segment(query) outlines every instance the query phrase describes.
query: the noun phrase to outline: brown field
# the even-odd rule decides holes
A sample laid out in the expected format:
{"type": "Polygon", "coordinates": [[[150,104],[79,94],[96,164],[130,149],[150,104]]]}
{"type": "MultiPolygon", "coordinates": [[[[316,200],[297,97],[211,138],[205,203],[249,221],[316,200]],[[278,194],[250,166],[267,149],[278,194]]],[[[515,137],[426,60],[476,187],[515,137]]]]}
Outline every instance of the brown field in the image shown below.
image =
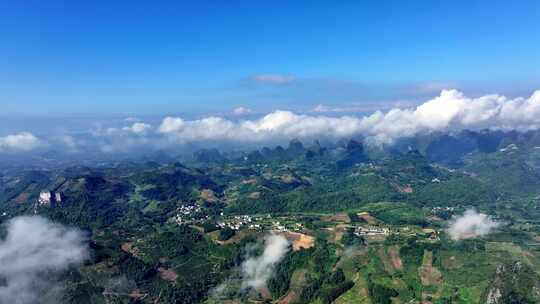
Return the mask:
{"type": "Polygon", "coordinates": [[[26,192],[22,192],[14,199],[16,203],[24,203],[28,201],[30,194],[26,192]]]}
{"type": "Polygon", "coordinates": [[[257,199],[259,198],[261,193],[257,191],[258,192],[253,192],[248,195],[248,198],[253,199],[257,199]]]}
{"type": "Polygon", "coordinates": [[[204,200],[208,202],[213,203],[218,201],[218,199],[215,195],[214,191],[210,189],[203,189],[200,194],[200,197],[204,200]]]}
{"type": "Polygon", "coordinates": [[[136,257],[139,257],[140,252],[139,251],[134,245],[133,247],[133,243],[129,242],[128,242],[121,245],[121,249],[126,252],[131,254],[136,257]]]}
{"type": "Polygon", "coordinates": [[[449,254],[447,255],[443,254],[442,259],[442,267],[446,269],[455,269],[461,267],[462,267],[463,263],[462,259],[458,259],[455,255],[451,255],[449,254]]]}
{"type": "Polygon", "coordinates": [[[296,232],[287,232],[283,235],[292,243],[293,251],[297,251],[301,249],[306,249],[310,248],[314,246],[315,239],[314,237],[309,235],[296,232]]]}
{"type": "Polygon", "coordinates": [[[350,223],[351,221],[350,217],[345,213],[338,213],[336,214],[327,216],[323,216],[322,215],[321,220],[325,221],[334,222],[339,222],[350,223]]]}
{"type": "Polygon", "coordinates": [[[402,193],[413,193],[414,191],[414,189],[409,185],[405,185],[407,186],[397,186],[397,190],[402,193]]]}
{"type": "Polygon", "coordinates": [[[306,270],[296,270],[293,274],[291,280],[291,287],[287,293],[284,297],[277,301],[278,304],[290,304],[295,303],[298,301],[304,287],[306,280],[306,270]]]}
{"type": "Polygon", "coordinates": [[[167,281],[171,282],[175,282],[178,276],[178,274],[172,269],[168,269],[163,267],[159,267],[158,270],[160,278],[167,281]]]}
{"type": "Polygon", "coordinates": [[[440,271],[432,265],[433,255],[432,251],[425,251],[424,254],[422,266],[419,269],[419,275],[421,279],[422,285],[426,286],[439,284],[442,280],[442,275],[440,271]]]}
{"type": "Polygon", "coordinates": [[[403,270],[403,266],[402,261],[399,254],[399,247],[397,246],[392,246],[388,249],[388,253],[391,259],[393,267],[397,270],[403,270]]]}
{"type": "Polygon", "coordinates": [[[368,224],[372,225],[377,223],[377,219],[369,214],[370,213],[364,212],[360,212],[362,213],[357,213],[357,216],[361,219],[362,219],[368,223],[368,224]]]}
{"type": "Polygon", "coordinates": [[[133,299],[142,299],[144,298],[149,295],[145,293],[140,293],[142,292],[138,289],[135,289],[130,292],[129,297],[133,299]]]}
{"type": "Polygon", "coordinates": [[[243,180],[242,179],[241,184],[248,184],[253,185],[257,184],[257,180],[254,178],[250,179],[243,180]]]}

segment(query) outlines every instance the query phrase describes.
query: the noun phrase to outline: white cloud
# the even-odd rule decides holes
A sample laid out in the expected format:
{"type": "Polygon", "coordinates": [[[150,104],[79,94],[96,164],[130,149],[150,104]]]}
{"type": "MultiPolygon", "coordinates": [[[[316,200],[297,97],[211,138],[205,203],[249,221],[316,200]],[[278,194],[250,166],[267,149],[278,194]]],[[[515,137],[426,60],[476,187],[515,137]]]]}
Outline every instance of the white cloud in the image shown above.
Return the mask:
{"type": "Polygon", "coordinates": [[[270,234],[265,236],[263,253],[258,256],[253,256],[253,251],[260,248],[259,245],[248,245],[246,248],[248,252],[246,259],[234,273],[219,285],[210,291],[209,295],[218,301],[222,301],[227,298],[234,297],[244,293],[248,289],[252,288],[256,290],[266,287],[267,282],[272,276],[277,265],[285,256],[290,249],[290,242],[282,235],[270,234]]]}
{"type": "Polygon", "coordinates": [[[128,127],[124,127],[123,130],[126,131],[131,132],[135,134],[143,134],[151,130],[152,128],[153,127],[149,124],[140,122],[137,122],[128,127]]]}
{"type": "Polygon", "coordinates": [[[41,142],[37,137],[32,134],[28,132],[21,132],[16,134],[10,135],[4,137],[0,137],[0,150],[21,151],[29,151],[39,147],[43,144],[41,142]]]}
{"type": "Polygon", "coordinates": [[[67,228],[59,224],[55,224],[44,218],[36,216],[22,216],[11,219],[6,225],[7,233],[4,239],[0,239],[0,278],[5,281],[5,285],[0,285],[0,303],[16,303],[23,304],[38,303],[44,294],[53,284],[50,275],[45,276],[45,272],[61,272],[72,266],[78,265],[86,259],[88,254],[82,233],[78,230],[67,228]]]}
{"type": "Polygon", "coordinates": [[[372,112],[378,110],[387,110],[395,108],[404,108],[411,107],[417,104],[411,101],[401,100],[386,102],[377,102],[359,103],[341,106],[330,106],[322,104],[319,104],[311,110],[311,112],[320,113],[347,113],[372,112]]]}
{"type": "Polygon", "coordinates": [[[164,118],[159,128],[159,132],[164,133],[169,133],[178,132],[182,130],[185,124],[184,120],[180,118],[171,117],[168,117],[164,118]]]}
{"type": "Polygon", "coordinates": [[[494,229],[498,227],[500,223],[494,221],[488,216],[486,214],[478,213],[474,210],[468,210],[461,216],[457,217],[452,220],[450,225],[447,231],[450,236],[454,240],[459,240],[463,239],[472,238],[485,235],[490,233],[494,229]]]}
{"type": "Polygon", "coordinates": [[[256,257],[252,257],[244,261],[241,266],[243,275],[243,280],[242,284],[243,288],[251,288],[258,289],[266,286],[266,282],[272,275],[275,267],[283,258],[289,250],[289,243],[285,237],[280,235],[272,234],[265,238],[265,247],[261,256],[256,257]]]}
{"type": "Polygon", "coordinates": [[[452,88],[456,88],[457,84],[455,83],[432,82],[427,82],[423,83],[417,83],[408,85],[401,89],[403,92],[415,95],[430,94],[436,94],[444,90],[452,88]]]}
{"type": "MultiPolygon", "coordinates": [[[[311,113],[300,114],[289,111],[277,110],[258,118],[246,118],[251,116],[238,116],[234,119],[212,116],[199,119],[185,119],[181,117],[166,117],[156,125],[139,121],[124,127],[100,125],[98,129],[92,129],[88,137],[81,135],[61,141],[50,138],[48,143],[57,143],[67,148],[80,150],[92,148],[110,153],[120,153],[129,152],[142,147],[139,151],[178,148],[185,144],[194,144],[200,146],[207,144],[272,144],[297,138],[308,141],[314,139],[338,139],[363,136],[368,144],[380,145],[393,143],[397,139],[437,131],[449,131],[489,129],[514,130],[522,131],[540,128],[540,90],[527,98],[509,98],[499,95],[487,95],[475,98],[471,98],[456,90],[444,90],[438,96],[416,106],[401,102],[392,102],[377,105],[390,110],[374,112],[370,115],[361,115],[345,114],[349,111],[373,109],[376,104],[352,104],[342,107],[317,106],[311,113]]],[[[31,134],[24,132],[0,138],[0,151],[22,151],[29,150],[47,144],[31,134]]],[[[248,112],[247,108],[239,108],[234,111],[238,114],[248,112]]]]}
{"type": "Polygon", "coordinates": [[[244,107],[238,107],[234,109],[233,112],[234,115],[239,116],[250,114],[252,112],[251,109],[244,107]]]}
{"type": "Polygon", "coordinates": [[[339,112],[339,110],[335,110],[338,108],[333,108],[319,104],[313,110],[313,112],[325,113],[326,112],[339,112]]]}
{"type": "MultiPolygon", "coordinates": [[[[304,115],[286,111],[275,111],[259,119],[235,122],[217,117],[210,117],[198,120],[186,121],[180,118],[166,117],[159,128],[161,133],[170,135],[182,141],[213,140],[231,140],[249,142],[291,138],[314,137],[325,137],[340,138],[363,134],[370,142],[378,144],[392,143],[397,138],[435,131],[444,131],[487,128],[509,130],[525,130],[540,128],[540,91],[535,92],[531,97],[511,99],[498,95],[488,95],[477,98],[470,98],[455,90],[444,90],[439,96],[416,107],[407,109],[395,108],[385,112],[378,111],[368,116],[350,116],[332,117],[321,115],[304,115]]],[[[319,106],[318,111],[328,110],[323,106],[319,106]]]]}
{"type": "Polygon", "coordinates": [[[271,74],[259,74],[261,75],[257,75],[253,76],[253,80],[257,82],[264,83],[279,85],[289,84],[295,81],[295,77],[289,75],[271,74]]]}

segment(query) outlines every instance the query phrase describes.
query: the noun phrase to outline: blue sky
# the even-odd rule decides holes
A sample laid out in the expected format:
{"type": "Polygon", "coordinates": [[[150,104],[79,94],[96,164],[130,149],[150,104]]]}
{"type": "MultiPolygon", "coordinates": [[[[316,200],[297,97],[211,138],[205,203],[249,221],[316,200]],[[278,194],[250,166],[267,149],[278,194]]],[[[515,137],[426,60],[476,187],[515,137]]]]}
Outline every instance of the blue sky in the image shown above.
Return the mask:
{"type": "Polygon", "coordinates": [[[0,0],[0,102],[3,114],[60,115],[74,114],[140,115],[226,113],[239,106],[249,107],[258,113],[279,109],[307,111],[319,104],[336,107],[374,107],[397,102],[413,102],[436,95],[441,88],[456,87],[471,95],[491,93],[527,96],[540,87],[540,1],[534,1],[408,1],[101,1],[18,1],[0,0]]]}

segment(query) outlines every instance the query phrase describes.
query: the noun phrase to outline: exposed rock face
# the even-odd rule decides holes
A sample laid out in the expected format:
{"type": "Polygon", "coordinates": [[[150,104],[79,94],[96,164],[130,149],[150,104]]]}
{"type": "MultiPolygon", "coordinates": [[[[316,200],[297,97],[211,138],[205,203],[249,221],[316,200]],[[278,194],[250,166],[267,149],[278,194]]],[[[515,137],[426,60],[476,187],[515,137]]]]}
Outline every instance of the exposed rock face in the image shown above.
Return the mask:
{"type": "Polygon", "coordinates": [[[347,144],[345,154],[343,158],[337,162],[338,168],[342,169],[346,169],[351,167],[359,163],[367,161],[368,159],[364,152],[364,148],[362,143],[351,139],[347,144]]]}
{"type": "Polygon", "coordinates": [[[293,153],[300,153],[304,151],[305,149],[302,143],[302,142],[297,139],[292,139],[294,140],[291,140],[288,147],[288,151],[292,152],[293,153]]]}
{"type": "Polygon", "coordinates": [[[484,293],[482,299],[482,303],[491,304],[522,303],[540,303],[540,278],[530,267],[519,261],[508,264],[499,265],[493,279],[484,293]]]}
{"type": "Polygon", "coordinates": [[[63,194],[59,192],[56,192],[55,195],[55,202],[57,203],[61,203],[63,200],[63,194]]]}
{"type": "Polygon", "coordinates": [[[61,192],[41,191],[38,200],[38,204],[41,205],[50,205],[54,203],[58,204],[62,202],[63,200],[63,195],[61,192]]]}
{"type": "Polygon", "coordinates": [[[198,151],[194,153],[194,158],[197,162],[206,163],[222,163],[226,161],[227,160],[218,150],[214,148],[215,149],[203,149],[198,151]]]}
{"type": "Polygon", "coordinates": [[[49,205],[51,202],[52,196],[52,192],[48,191],[42,191],[39,196],[38,201],[40,205],[49,205]]]}

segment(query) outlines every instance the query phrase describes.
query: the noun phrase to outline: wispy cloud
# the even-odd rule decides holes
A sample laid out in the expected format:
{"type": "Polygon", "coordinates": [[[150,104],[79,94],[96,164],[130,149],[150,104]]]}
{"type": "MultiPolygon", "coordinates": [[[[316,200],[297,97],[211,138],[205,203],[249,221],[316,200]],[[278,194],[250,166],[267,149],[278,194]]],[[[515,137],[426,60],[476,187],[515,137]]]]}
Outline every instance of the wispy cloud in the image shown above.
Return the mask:
{"type": "Polygon", "coordinates": [[[452,82],[419,82],[421,83],[416,83],[399,86],[399,91],[403,94],[422,96],[432,94],[436,94],[444,90],[455,89],[459,87],[458,83],[452,82]]]}
{"type": "Polygon", "coordinates": [[[246,115],[252,113],[252,110],[248,108],[244,107],[238,107],[233,110],[233,115],[237,116],[241,116],[246,115]]]}
{"type": "Polygon", "coordinates": [[[256,82],[272,84],[275,85],[280,85],[289,84],[293,83],[296,79],[294,76],[277,74],[258,74],[260,75],[255,75],[250,78],[256,82]]]}
{"type": "Polygon", "coordinates": [[[378,110],[383,111],[391,109],[395,109],[410,108],[416,105],[416,102],[408,101],[404,100],[402,101],[376,102],[370,102],[354,104],[348,104],[336,106],[329,105],[319,104],[312,109],[311,112],[320,113],[364,113],[373,112],[378,110]]]}

